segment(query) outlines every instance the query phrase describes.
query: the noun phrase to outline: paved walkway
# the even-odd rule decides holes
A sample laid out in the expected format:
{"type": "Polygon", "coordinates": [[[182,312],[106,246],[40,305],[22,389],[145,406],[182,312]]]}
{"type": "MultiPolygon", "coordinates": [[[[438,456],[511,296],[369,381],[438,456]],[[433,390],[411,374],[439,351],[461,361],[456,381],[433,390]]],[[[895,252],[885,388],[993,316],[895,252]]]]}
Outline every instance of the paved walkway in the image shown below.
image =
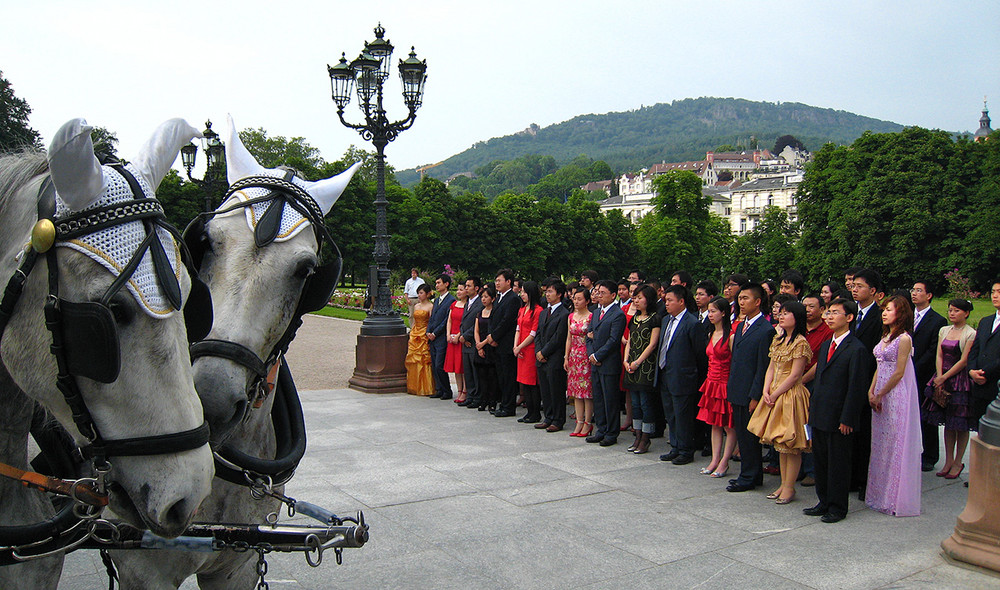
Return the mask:
{"type": "MultiPolygon", "coordinates": [[[[561,433],[543,433],[513,420],[455,407],[453,403],[399,394],[371,395],[344,389],[354,365],[353,346],[359,323],[310,316],[288,356],[304,403],[309,435],[308,453],[286,493],[344,514],[362,509],[371,528],[371,541],[361,549],[346,550],[342,567],[329,558],[319,569],[308,568],[301,556],[272,555],[268,579],[271,589],[376,588],[380,589],[625,588],[630,590],[677,588],[857,589],[880,588],[987,589],[1000,587],[1000,577],[944,561],[938,543],[949,535],[966,501],[965,476],[951,482],[924,473],[921,517],[894,518],[869,510],[855,500],[847,520],[828,526],[800,511],[816,502],[811,488],[799,488],[799,500],[782,507],[764,498],[770,487],[741,494],[726,493],[725,482],[697,474],[707,459],[679,467],[657,461],[666,444],[657,438],[649,455],[626,454],[623,444],[603,449],[561,433]]],[[[70,554],[60,589],[100,589],[107,585],[96,551],[70,554]]],[[[777,478],[765,475],[767,486],[777,486],[777,478]]]]}

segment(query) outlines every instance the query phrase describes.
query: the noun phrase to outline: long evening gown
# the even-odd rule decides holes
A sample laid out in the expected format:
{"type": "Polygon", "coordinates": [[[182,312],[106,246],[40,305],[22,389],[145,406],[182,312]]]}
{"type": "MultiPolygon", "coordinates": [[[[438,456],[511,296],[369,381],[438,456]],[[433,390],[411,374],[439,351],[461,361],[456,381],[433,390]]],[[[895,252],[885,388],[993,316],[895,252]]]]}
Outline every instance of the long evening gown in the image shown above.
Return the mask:
{"type": "MultiPolygon", "coordinates": [[[[872,412],[871,452],[866,493],[866,504],[872,509],[895,516],[915,516],[920,514],[921,480],[921,460],[922,444],[915,376],[912,361],[908,359],[903,377],[899,382],[882,400],[882,412],[872,412]]],[[[877,365],[876,394],[880,391],[895,370],[899,351],[899,337],[887,344],[881,340],[874,350],[877,365]]]]}
{"type": "MultiPolygon", "coordinates": [[[[464,345],[460,342],[453,343],[449,341],[447,345],[444,366],[445,373],[463,374],[463,367],[462,350],[464,345]]],[[[460,333],[460,325],[464,314],[465,306],[458,306],[458,301],[452,304],[450,311],[448,335],[452,336],[460,333]]]]}
{"type": "Polygon", "coordinates": [[[429,343],[426,332],[430,316],[430,311],[415,309],[413,315],[413,321],[408,342],[408,351],[404,361],[407,372],[407,393],[422,396],[431,396],[434,392],[434,388],[431,365],[431,358],[429,348],[429,343]]]}

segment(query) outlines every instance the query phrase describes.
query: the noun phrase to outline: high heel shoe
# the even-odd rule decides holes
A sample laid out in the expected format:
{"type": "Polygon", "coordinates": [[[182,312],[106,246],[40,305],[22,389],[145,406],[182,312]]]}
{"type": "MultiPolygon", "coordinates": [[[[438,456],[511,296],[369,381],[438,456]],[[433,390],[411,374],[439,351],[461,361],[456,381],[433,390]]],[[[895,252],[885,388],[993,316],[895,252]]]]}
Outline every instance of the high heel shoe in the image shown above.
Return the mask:
{"type": "Polygon", "coordinates": [[[780,490],[767,494],[766,498],[770,500],[777,500],[780,496],[780,490]]]}
{"type": "Polygon", "coordinates": [[[935,474],[936,477],[944,477],[949,474],[951,467],[947,466],[940,471],[936,473],[935,474]]]}
{"type": "Polygon", "coordinates": [[[959,472],[952,474],[953,473],[949,473],[943,477],[946,479],[951,480],[957,479],[960,475],[964,469],[965,466],[963,462],[960,466],[960,468],[959,472]]]}
{"type": "Polygon", "coordinates": [[[578,437],[586,437],[590,436],[593,430],[593,423],[585,423],[585,426],[586,430],[581,430],[580,435],[579,433],[578,437]]]}
{"type": "Polygon", "coordinates": [[[580,430],[582,430],[582,425],[585,423],[581,421],[576,421],[577,426],[576,427],[573,432],[571,432],[569,436],[574,437],[579,437],[580,435],[580,430]]]}

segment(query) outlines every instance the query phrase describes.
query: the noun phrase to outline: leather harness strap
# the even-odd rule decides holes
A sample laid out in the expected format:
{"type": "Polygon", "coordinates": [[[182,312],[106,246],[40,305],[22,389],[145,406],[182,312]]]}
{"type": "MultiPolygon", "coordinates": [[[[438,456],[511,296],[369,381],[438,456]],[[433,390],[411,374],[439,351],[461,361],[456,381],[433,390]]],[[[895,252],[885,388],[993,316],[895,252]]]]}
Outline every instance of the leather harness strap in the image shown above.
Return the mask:
{"type": "Polygon", "coordinates": [[[35,472],[26,471],[0,462],[0,476],[19,481],[27,487],[70,497],[94,507],[103,507],[108,505],[108,496],[97,491],[89,483],[69,481],[48,476],[35,472]]]}

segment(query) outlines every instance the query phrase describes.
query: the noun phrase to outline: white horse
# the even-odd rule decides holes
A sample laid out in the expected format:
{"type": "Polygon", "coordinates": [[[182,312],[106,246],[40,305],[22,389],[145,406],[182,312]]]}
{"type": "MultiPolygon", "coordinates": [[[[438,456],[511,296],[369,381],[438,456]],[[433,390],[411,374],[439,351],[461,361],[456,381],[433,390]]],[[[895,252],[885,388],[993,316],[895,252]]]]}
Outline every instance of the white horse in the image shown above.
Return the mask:
{"type": "MultiPolygon", "coordinates": [[[[197,219],[188,229],[185,236],[195,252],[202,251],[200,273],[212,292],[214,324],[207,340],[193,346],[195,382],[212,429],[212,443],[218,454],[229,457],[229,453],[253,458],[274,459],[277,446],[271,414],[276,396],[262,392],[263,377],[280,357],[299,322],[298,316],[327,302],[340,268],[320,265],[320,247],[325,228],[316,228],[347,186],[359,164],[332,178],[311,183],[282,170],[262,168],[243,146],[230,117],[226,156],[230,195],[202,226],[197,219]],[[296,195],[272,193],[267,184],[283,180],[296,195]],[[311,200],[308,216],[291,206],[294,199],[299,207],[311,200]]],[[[256,554],[231,552],[201,553],[171,551],[143,552],[111,551],[124,589],[175,589],[188,577],[196,574],[201,589],[254,588],[256,554]]],[[[215,477],[212,493],[199,510],[198,521],[263,524],[267,515],[280,510],[280,502],[271,497],[252,499],[248,487],[215,477]]],[[[283,486],[275,485],[274,490],[281,493],[283,486]]]]}
{"type": "MultiPolygon", "coordinates": [[[[0,360],[16,386],[47,409],[83,448],[108,461],[112,509],[131,524],[169,537],[181,534],[210,490],[214,464],[203,431],[204,417],[194,386],[184,317],[178,312],[190,292],[192,281],[181,262],[180,250],[168,231],[160,227],[152,195],[182,146],[199,133],[179,118],[162,124],[123,172],[97,162],[90,137],[91,128],[79,119],[66,123],[56,134],[48,153],[15,154],[0,158],[0,281],[5,282],[19,270],[28,276],[0,340],[0,360]],[[50,334],[46,326],[45,304],[56,300],[63,327],[50,334]],[[55,337],[63,340],[61,361],[49,352],[55,337]],[[136,456],[130,444],[139,445],[148,456],[136,456]],[[55,225],[39,222],[39,214],[55,219],[55,225]],[[133,215],[140,207],[150,214],[143,217],[133,215]],[[133,196],[146,199],[141,206],[132,202],[133,196]],[[66,391],[80,394],[75,403],[66,391]],[[33,272],[24,268],[34,258],[33,272]],[[62,389],[56,382],[63,372],[62,389]],[[115,238],[117,227],[125,237],[115,238]]],[[[3,510],[20,512],[15,523],[31,519],[6,495],[0,500],[3,510]]],[[[23,587],[14,568],[0,568],[0,576],[15,576],[16,582],[2,587],[23,587]]],[[[3,387],[3,402],[11,404],[12,387],[3,387]]],[[[9,448],[15,456],[26,451],[19,443],[9,448]]]]}

